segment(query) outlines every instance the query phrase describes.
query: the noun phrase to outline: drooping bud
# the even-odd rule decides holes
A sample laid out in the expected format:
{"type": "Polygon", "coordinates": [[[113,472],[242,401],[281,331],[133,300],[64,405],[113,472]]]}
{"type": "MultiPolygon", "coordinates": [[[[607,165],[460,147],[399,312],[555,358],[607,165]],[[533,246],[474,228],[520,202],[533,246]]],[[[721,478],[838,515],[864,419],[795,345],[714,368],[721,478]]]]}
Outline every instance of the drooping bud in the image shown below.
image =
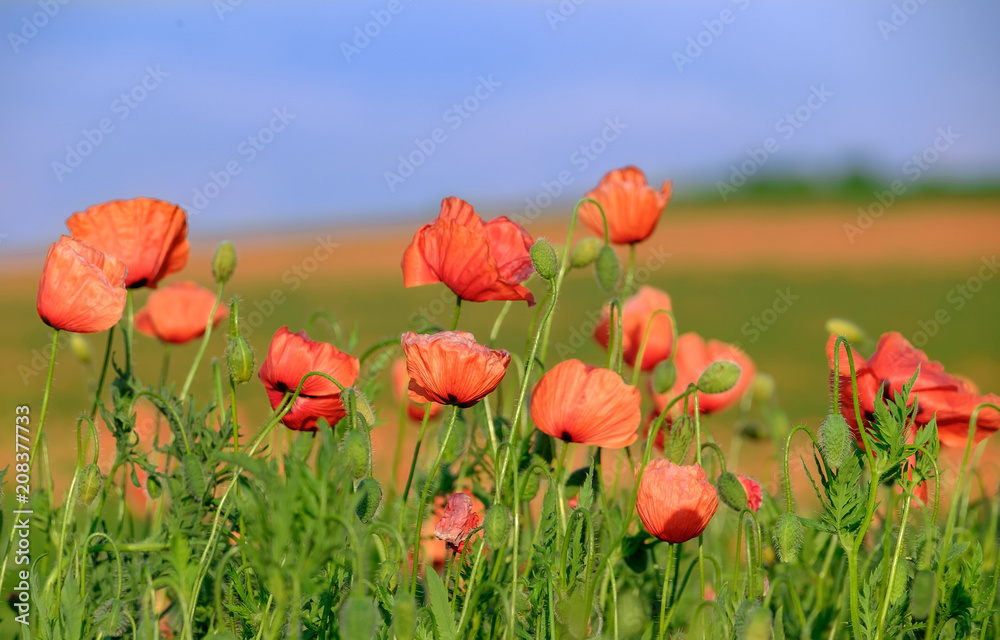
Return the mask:
{"type": "Polygon", "coordinates": [[[146,485],[146,490],[151,500],[159,499],[162,495],[162,485],[160,479],[153,475],[147,476],[146,485]]]}
{"type": "Polygon", "coordinates": [[[657,394],[666,394],[674,384],[677,377],[677,371],[676,366],[672,360],[664,360],[657,364],[653,371],[652,378],[653,391],[657,394]]]}
{"type": "Polygon", "coordinates": [[[226,352],[226,361],[230,377],[235,384],[242,384],[247,382],[252,378],[255,365],[255,360],[253,351],[246,339],[241,336],[235,338],[230,340],[226,352]]]}
{"type": "Polygon", "coordinates": [[[820,430],[820,444],[824,457],[829,465],[838,469],[847,459],[852,452],[854,446],[849,425],[841,414],[829,414],[822,424],[820,430]]]}
{"type": "Polygon", "coordinates": [[[766,373],[757,373],[754,378],[752,388],[754,399],[759,402],[765,402],[771,399],[774,394],[776,385],[773,376],[766,373]]]}
{"type": "Polygon", "coordinates": [[[908,571],[908,561],[904,558],[899,558],[896,567],[893,578],[892,590],[888,593],[890,604],[896,604],[900,598],[907,590],[909,578],[908,571]]]}
{"type": "Polygon", "coordinates": [[[825,327],[827,332],[831,334],[843,336],[850,342],[856,344],[867,342],[868,338],[865,332],[859,326],[852,322],[845,319],[836,318],[832,318],[826,321],[825,327]]]}
{"type": "Polygon", "coordinates": [[[232,242],[228,241],[223,241],[217,246],[212,263],[213,276],[217,284],[225,284],[232,276],[236,267],[237,257],[235,248],[232,242]]]}
{"type": "Polygon", "coordinates": [[[77,499],[80,505],[85,506],[89,506],[94,500],[103,488],[104,479],[102,473],[96,464],[92,463],[82,469],[79,481],[77,499]]]}
{"type": "Polygon", "coordinates": [[[486,546],[491,549],[500,549],[506,542],[511,528],[512,518],[510,510],[504,504],[495,504],[487,511],[483,525],[483,533],[486,546]]]}
{"type": "Polygon", "coordinates": [[[182,470],[185,483],[188,490],[194,499],[199,502],[203,501],[208,489],[208,482],[204,465],[199,457],[193,454],[186,454],[182,460],[182,470]]]}
{"type": "Polygon", "coordinates": [[[82,364],[87,365],[92,362],[92,355],[89,343],[81,334],[75,333],[70,333],[69,342],[70,348],[74,355],[82,364]]]}
{"type": "Polygon", "coordinates": [[[916,571],[910,593],[909,609],[911,614],[915,620],[924,620],[929,616],[933,603],[935,576],[933,571],[926,569],[916,571]]]}
{"type": "Polygon", "coordinates": [[[367,476],[370,460],[370,455],[368,439],[367,435],[361,429],[352,429],[346,435],[342,443],[342,450],[345,462],[344,467],[354,480],[358,480],[367,476]]]}
{"type": "Polygon", "coordinates": [[[600,286],[605,293],[612,293],[616,288],[620,277],[618,259],[613,249],[609,246],[605,245],[600,248],[595,264],[595,269],[597,280],[600,286]]]}
{"type": "Polygon", "coordinates": [[[358,389],[352,387],[344,390],[342,395],[351,405],[360,417],[364,419],[366,426],[370,427],[374,425],[375,421],[375,416],[374,411],[370,403],[363,393],[358,389]]]}
{"type": "Polygon", "coordinates": [[[108,599],[98,606],[93,615],[93,621],[95,625],[105,636],[114,638],[122,636],[129,628],[129,621],[124,612],[124,603],[119,599],[108,599]]]}
{"type": "Polygon", "coordinates": [[[618,594],[618,606],[617,621],[621,637],[628,638],[637,638],[641,636],[650,618],[649,605],[648,601],[640,596],[637,590],[628,590],[618,594]]]}
{"type": "Polygon", "coordinates": [[[718,360],[709,365],[702,373],[697,382],[698,389],[703,392],[709,394],[722,393],[729,390],[735,386],[739,379],[742,372],[740,367],[735,363],[725,360],[718,360]]]}
{"type": "Polygon", "coordinates": [[[383,492],[380,484],[374,477],[367,477],[358,485],[355,497],[356,501],[356,507],[355,512],[360,521],[365,524],[369,523],[377,514],[382,502],[383,492]]]}
{"type": "Polygon", "coordinates": [[[748,507],[748,495],[743,485],[734,473],[727,471],[719,476],[716,483],[716,487],[719,497],[724,504],[737,511],[741,511],[748,507]]]}
{"type": "Polygon", "coordinates": [[[781,563],[794,563],[802,546],[803,538],[803,527],[797,516],[790,512],[785,512],[778,518],[773,531],[772,541],[781,563]]]}
{"type": "Polygon", "coordinates": [[[574,268],[583,268],[588,266],[594,262],[597,258],[602,246],[601,241],[595,237],[589,237],[580,241],[573,247],[570,257],[571,266],[574,268]]]}
{"type": "Polygon", "coordinates": [[[460,417],[455,420],[450,435],[446,442],[447,429],[443,428],[439,429],[437,435],[438,447],[441,451],[441,465],[447,466],[451,464],[461,456],[465,449],[468,429],[464,419],[460,417]]]}
{"type": "Polygon", "coordinates": [[[347,638],[371,638],[376,635],[379,615],[375,604],[368,598],[352,596],[345,601],[340,610],[340,636],[347,638]]]}
{"type": "Polygon", "coordinates": [[[676,464],[683,464],[686,459],[695,434],[695,427],[693,419],[687,415],[682,415],[673,422],[670,428],[665,448],[665,456],[672,462],[676,464]]]}
{"type": "MultiPolygon", "coordinates": [[[[521,502],[529,502],[536,496],[540,486],[540,481],[541,473],[537,468],[526,474],[521,478],[521,502]]],[[[532,460],[541,459],[537,456],[533,456],[532,460]]]]}
{"type": "Polygon", "coordinates": [[[551,244],[544,238],[539,238],[530,249],[529,253],[536,272],[543,278],[547,280],[551,280],[557,275],[559,268],[559,262],[555,251],[551,244]]]}
{"type": "Polygon", "coordinates": [[[416,626],[417,610],[417,605],[414,597],[405,590],[401,590],[395,594],[395,600],[392,613],[392,632],[398,640],[411,640],[414,636],[416,626]]]}

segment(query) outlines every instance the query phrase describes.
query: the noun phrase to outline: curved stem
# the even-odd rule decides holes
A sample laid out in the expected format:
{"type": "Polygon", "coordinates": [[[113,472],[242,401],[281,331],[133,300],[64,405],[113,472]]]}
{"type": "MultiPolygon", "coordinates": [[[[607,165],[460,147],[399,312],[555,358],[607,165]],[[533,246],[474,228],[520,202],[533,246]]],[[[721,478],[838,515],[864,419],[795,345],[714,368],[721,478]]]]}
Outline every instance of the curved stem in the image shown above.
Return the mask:
{"type": "Polygon", "coordinates": [[[727,471],[726,463],[724,454],[720,446],[713,442],[706,442],[701,445],[701,449],[712,449],[721,466],[721,473],[726,473],[727,471]]]}
{"type": "Polygon", "coordinates": [[[663,309],[656,309],[650,316],[647,322],[636,358],[631,382],[632,386],[637,386],[639,377],[643,368],[642,366],[649,335],[650,335],[655,317],[660,314],[666,314],[671,321],[672,339],[671,344],[676,345],[677,339],[677,326],[676,319],[671,310],[663,309]]]}
{"type": "Polygon", "coordinates": [[[632,291],[634,283],[634,278],[636,263],[636,243],[629,243],[629,256],[625,282],[623,292],[623,296],[629,296],[632,291]]]}
{"type": "Polygon", "coordinates": [[[784,466],[783,464],[784,479],[786,498],[786,512],[792,512],[793,508],[792,493],[790,479],[789,463],[790,443],[792,438],[796,432],[803,431],[812,439],[815,447],[819,450],[819,446],[814,435],[803,425],[796,425],[791,431],[786,438],[785,448],[783,458],[784,466]]]}
{"type": "Polygon", "coordinates": [[[223,294],[224,284],[220,283],[217,288],[216,298],[209,315],[206,324],[206,328],[197,353],[189,371],[184,384],[179,395],[179,400],[181,404],[185,401],[197,370],[209,342],[215,322],[215,315],[221,300],[223,294]]]}
{"type": "MultiPolygon", "coordinates": [[[[402,496],[402,502],[405,505],[411,485],[421,446],[428,424],[431,411],[431,403],[426,403],[424,415],[418,437],[415,447],[405,487],[402,496]]],[[[400,530],[402,532],[405,509],[401,507],[400,520],[400,530]]],[[[408,400],[404,399],[404,402],[408,400]]]]}

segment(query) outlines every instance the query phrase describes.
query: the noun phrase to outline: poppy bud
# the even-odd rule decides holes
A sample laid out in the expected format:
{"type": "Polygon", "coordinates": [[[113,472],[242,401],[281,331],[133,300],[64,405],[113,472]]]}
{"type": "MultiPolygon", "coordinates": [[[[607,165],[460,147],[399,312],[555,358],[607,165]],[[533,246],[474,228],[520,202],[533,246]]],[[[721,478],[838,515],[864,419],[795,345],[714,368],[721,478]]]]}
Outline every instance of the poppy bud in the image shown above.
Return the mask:
{"type": "Polygon", "coordinates": [[[666,394],[676,381],[677,375],[677,370],[676,366],[672,360],[664,360],[657,364],[653,371],[652,384],[654,392],[658,394],[666,394]]]}
{"type": "Polygon", "coordinates": [[[77,498],[79,503],[83,506],[89,506],[94,500],[103,488],[104,479],[102,473],[96,464],[91,463],[81,470],[81,475],[79,482],[77,498]]]}
{"type": "Polygon", "coordinates": [[[803,538],[803,527],[797,516],[790,512],[785,512],[779,517],[773,530],[772,541],[781,563],[794,563],[802,546],[803,538]]]}
{"type": "Polygon", "coordinates": [[[358,480],[367,476],[370,460],[370,455],[368,439],[365,433],[358,429],[353,429],[348,432],[343,441],[342,449],[345,459],[345,466],[352,479],[358,480]]]}
{"type": "Polygon", "coordinates": [[[574,268],[583,268],[588,266],[596,260],[600,251],[602,245],[600,240],[595,237],[589,237],[580,241],[573,247],[570,257],[571,266],[574,268]]]}
{"type": "Polygon", "coordinates": [[[392,613],[392,632],[398,640],[412,640],[415,631],[417,614],[417,605],[413,596],[407,592],[404,591],[396,593],[392,613]]]}
{"type": "Polygon", "coordinates": [[[364,419],[366,426],[370,427],[374,425],[375,419],[374,411],[370,403],[363,393],[359,389],[353,388],[346,388],[343,393],[343,397],[350,402],[356,412],[364,419]]]}
{"type": "Polygon", "coordinates": [[[464,452],[467,438],[467,426],[464,419],[458,418],[454,422],[450,435],[445,442],[445,437],[448,433],[447,428],[440,428],[437,433],[438,448],[441,450],[441,465],[446,466],[451,464],[464,452]]]}
{"type": "Polygon", "coordinates": [[[752,388],[754,399],[760,402],[765,402],[773,397],[775,389],[775,380],[771,375],[764,373],[757,373],[753,380],[752,388]]]}
{"type": "Polygon", "coordinates": [[[537,273],[546,280],[550,280],[554,278],[558,272],[559,268],[559,262],[555,251],[551,244],[544,238],[539,238],[531,248],[529,252],[532,262],[537,273]]]}
{"type": "Polygon", "coordinates": [[[365,524],[369,523],[376,515],[381,505],[383,493],[379,483],[375,478],[369,477],[363,480],[358,486],[356,493],[356,507],[355,512],[360,521],[365,524]]]}
{"type": "MultiPolygon", "coordinates": [[[[540,479],[541,473],[537,468],[530,473],[526,474],[521,480],[521,501],[527,502],[531,500],[536,496],[540,486],[540,479]]],[[[538,456],[533,456],[533,460],[540,459],[538,456]]]]}
{"type": "Polygon", "coordinates": [[[512,518],[510,510],[504,504],[494,504],[486,513],[483,525],[483,532],[485,544],[491,549],[499,549],[505,544],[511,527],[512,518]]]}
{"type": "Polygon", "coordinates": [[[923,620],[927,618],[931,610],[933,602],[935,575],[933,571],[925,569],[917,572],[914,577],[913,584],[910,594],[909,608],[911,614],[915,620],[923,620]]]}
{"type": "Polygon", "coordinates": [[[232,276],[236,267],[237,257],[235,248],[232,242],[228,241],[223,241],[217,247],[213,259],[212,266],[213,276],[217,284],[225,284],[232,276]]]}
{"type": "Polygon", "coordinates": [[[839,468],[853,451],[853,444],[849,425],[841,414],[829,414],[820,427],[820,444],[824,457],[829,465],[835,468],[839,468]]]}
{"type": "Polygon", "coordinates": [[[231,339],[226,351],[226,360],[229,373],[232,380],[235,384],[242,384],[248,382],[253,376],[255,361],[253,351],[246,340],[238,334],[235,338],[231,339]]]}
{"type": "Polygon", "coordinates": [[[747,508],[748,502],[748,495],[743,485],[734,473],[730,472],[726,472],[720,475],[716,483],[716,487],[719,497],[724,504],[737,511],[747,508]]]}
{"type": "Polygon", "coordinates": [[[668,459],[675,464],[682,464],[687,457],[695,432],[693,419],[686,415],[682,415],[670,426],[670,430],[665,449],[665,454],[668,459]]]}
{"type": "Polygon", "coordinates": [[[636,590],[624,591],[618,595],[617,623],[620,637],[629,638],[637,638],[641,636],[649,620],[649,604],[636,590]]]}
{"type": "Polygon", "coordinates": [[[162,485],[160,480],[155,476],[147,476],[146,485],[146,489],[149,496],[153,501],[161,497],[162,493],[162,485]]]}
{"type": "Polygon", "coordinates": [[[738,636],[746,640],[769,640],[773,637],[772,632],[772,624],[771,613],[769,609],[761,608],[757,608],[755,612],[749,617],[743,634],[738,636]]]}
{"type": "Polygon", "coordinates": [[[852,322],[844,319],[836,318],[830,318],[826,323],[825,328],[828,333],[839,336],[843,336],[851,343],[863,343],[868,341],[867,335],[859,326],[852,322]]]}
{"type": "Polygon", "coordinates": [[[345,601],[340,611],[340,633],[343,638],[370,638],[376,636],[379,614],[373,602],[367,598],[356,596],[352,596],[345,601]]]}
{"type": "Polygon", "coordinates": [[[71,333],[69,343],[71,350],[76,358],[84,365],[90,364],[92,360],[91,350],[88,342],[82,335],[75,333],[71,333]]]}
{"type": "Polygon", "coordinates": [[[733,388],[740,379],[741,369],[736,363],[726,360],[717,360],[709,365],[702,373],[697,382],[697,386],[700,391],[709,394],[723,393],[733,388]]]}
{"type": "Polygon", "coordinates": [[[610,293],[616,289],[620,275],[619,263],[616,255],[610,246],[603,246],[599,251],[595,264],[595,270],[598,282],[603,291],[610,293]]]}
{"type": "Polygon", "coordinates": [[[112,637],[120,637],[129,629],[129,622],[124,613],[124,603],[119,599],[108,599],[99,606],[95,611],[93,617],[94,624],[105,636],[112,637]]]}

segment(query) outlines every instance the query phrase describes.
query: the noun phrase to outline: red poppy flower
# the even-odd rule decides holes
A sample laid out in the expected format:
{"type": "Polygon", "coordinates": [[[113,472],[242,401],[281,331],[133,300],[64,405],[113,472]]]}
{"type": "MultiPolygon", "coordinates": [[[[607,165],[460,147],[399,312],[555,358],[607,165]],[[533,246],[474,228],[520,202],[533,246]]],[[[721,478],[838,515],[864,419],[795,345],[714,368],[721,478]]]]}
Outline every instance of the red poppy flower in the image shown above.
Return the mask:
{"type": "MultiPolygon", "coordinates": [[[[644,286],[633,296],[628,299],[622,308],[622,344],[624,361],[634,367],[643,338],[649,328],[641,368],[644,372],[651,370],[660,362],[669,358],[673,348],[674,338],[674,330],[672,320],[668,314],[662,313],[653,314],[660,310],[671,311],[671,301],[669,295],[655,288],[644,286]]],[[[604,308],[602,319],[595,328],[594,337],[606,350],[609,344],[611,321],[610,304],[604,308]]]]}
{"type": "MultiPolygon", "coordinates": [[[[407,391],[409,383],[409,377],[407,373],[406,362],[405,358],[400,358],[394,361],[392,368],[392,378],[394,395],[397,401],[401,401],[405,397],[407,398],[406,407],[408,416],[413,420],[418,421],[422,421],[425,413],[425,404],[419,404],[408,399],[407,391]]],[[[430,405],[430,412],[429,419],[433,419],[438,415],[443,407],[441,404],[432,402],[430,405]]]]}
{"type": "Polygon", "coordinates": [[[533,240],[522,227],[505,217],[500,217],[484,224],[470,204],[456,197],[443,199],[440,216],[432,223],[421,227],[404,253],[402,267],[405,287],[410,287],[442,282],[462,299],[477,302],[496,300],[525,300],[531,305],[535,304],[531,292],[520,284],[531,276],[534,270],[529,253],[533,240]]]}
{"type": "Polygon", "coordinates": [[[447,500],[443,513],[435,526],[434,534],[437,538],[446,542],[448,549],[460,553],[471,531],[480,525],[480,515],[474,511],[472,497],[466,493],[453,493],[447,500]]]}
{"type": "MultiPolygon", "coordinates": [[[[600,203],[607,218],[610,241],[617,244],[629,244],[643,241],[653,233],[663,210],[669,201],[672,191],[671,181],[665,181],[659,191],[648,185],[642,171],[633,165],[610,172],[603,177],[597,188],[585,194],[600,203]]],[[[579,207],[579,217],[594,234],[604,236],[604,223],[600,211],[594,204],[587,202],[579,207]]]]}
{"type": "Polygon", "coordinates": [[[745,490],[747,497],[747,506],[752,512],[757,512],[762,502],[763,496],[763,491],[761,485],[755,480],[746,476],[735,474],[745,490]]]}
{"type": "MultiPolygon", "coordinates": [[[[134,317],[135,328],[141,333],[174,344],[182,344],[202,336],[205,332],[208,320],[216,301],[215,293],[193,282],[187,281],[172,284],[151,294],[146,304],[134,317]]],[[[227,309],[220,304],[216,309],[212,326],[217,326],[220,321],[228,315],[227,309]]]]}
{"type": "MultiPolygon", "coordinates": [[[[995,394],[981,395],[969,381],[946,373],[941,363],[929,360],[923,351],[915,348],[899,333],[891,332],[881,336],[875,351],[868,360],[854,350],[860,410],[867,429],[871,428],[876,398],[893,399],[919,368],[920,373],[911,391],[911,399],[915,397],[918,408],[915,425],[924,426],[936,415],[940,441],[943,446],[965,447],[972,412],[976,406],[984,402],[1000,403],[1000,398],[995,394]]],[[[854,411],[849,363],[845,351],[842,347],[839,351],[841,412],[861,443],[854,411]]],[[[985,407],[979,414],[975,439],[977,443],[1000,428],[1000,412],[985,407]]],[[[837,336],[831,335],[827,345],[828,360],[832,373],[837,336]]]]}
{"type": "Polygon", "coordinates": [[[408,395],[416,403],[434,402],[466,408],[474,405],[494,390],[502,380],[510,361],[510,354],[504,350],[493,350],[476,342],[473,334],[457,331],[447,331],[429,335],[406,332],[401,339],[409,378],[408,395]]]}
{"type": "Polygon", "coordinates": [[[124,261],[128,268],[127,288],[149,287],[154,289],[162,278],[181,269],[186,265],[189,254],[189,244],[187,238],[187,221],[185,212],[177,205],[149,198],[138,198],[130,200],[117,200],[93,206],[81,213],[76,213],[67,220],[67,225],[75,238],[84,240],[101,250],[124,261]]]}
{"type": "MultiPolygon", "coordinates": [[[[333,344],[311,341],[304,330],[294,334],[283,326],[274,335],[266,358],[259,371],[259,376],[265,386],[272,408],[277,409],[287,392],[297,389],[304,376],[314,370],[327,374],[346,387],[353,385],[357,379],[360,368],[359,359],[339,351],[333,344]]],[[[316,431],[319,417],[325,418],[330,425],[334,425],[347,415],[341,397],[341,390],[337,385],[323,377],[314,375],[306,379],[300,394],[282,420],[289,429],[300,431],[316,431]]]]}
{"type": "Polygon", "coordinates": [[[701,535],[718,508],[718,496],[715,488],[708,480],[701,465],[676,465],[665,459],[657,459],[649,463],[642,475],[636,499],[637,512],[647,531],[661,540],[673,543],[682,543],[701,535]]]}
{"type": "Polygon", "coordinates": [[[118,322],[124,310],[127,293],[125,287],[126,267],[123,262],[112,256],[106,254],[86,243],[68,236],[62,236],[59,241],[50,245],[43,268],[36,301],[37,310],[43,322],[56,329],[80,333],[93,333],[108,329],[118,322]]]}
{"type": "MultiPolygon", "coordinates": [[[[677,377],[673,386],[665,394],[657,394],[651,391],[657,412],[661,412],[673,398],[684,392],[689,384],[696,383],[707,367],[715,361],[724,360],[737,364],[741,370],[740,376],[736,384],[729,390],[721,393],[710,394],[698,391],[699,409],[701,413],[714,413],[736,405],[753,382],[756,370],[752,361],[740,348],[715,340],[706,341],[696,333],[686,333],[679,337],[675,346],[674,361],[677,371],[677,377]]],[[[689,411],[693,414],[694,406],[692,401],[689,406],[689,411]]],[[[681,410],[675,407],[675,413],[681,410]]]]}
{"type": "Polygon", "coordinates": [[[536,384],[532,392],[531,411],[532,420],[540,431],[565,441],[616,449],[626,447],[635,442],[641,419],[641,394],[637,388],[625,383],[617,373],[608,369],[589,366],[578,360],[567,360],[550,369],[536,384]]]}

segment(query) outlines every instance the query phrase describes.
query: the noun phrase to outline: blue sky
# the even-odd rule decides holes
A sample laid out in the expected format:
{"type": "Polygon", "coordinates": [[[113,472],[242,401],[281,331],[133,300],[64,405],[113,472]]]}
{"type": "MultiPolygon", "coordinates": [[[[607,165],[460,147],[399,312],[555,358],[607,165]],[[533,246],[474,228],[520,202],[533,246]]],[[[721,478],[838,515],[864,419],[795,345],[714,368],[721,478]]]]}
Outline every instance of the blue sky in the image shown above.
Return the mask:
{"type": "Polygon", "coordinates": [[[989,0],[826,1],[602,2],[597,0],[437,2],[394,0],[340,3],[217,0],[131,3],[40,0],[0,6],[0,123],[1,252],[53,242],[70,214],[100,201],[145,195],[182,203],[190,209],[192,234],[314,225],[330,226],[435,217],[441,197],[459,195],[483,210],[521,210],[547,188],[561,191],[556,203],[571,204],[612,168],[635,163],[656,183],[671,177],[678,193],[731,180],[732,166],[748,161],[748,150],[772,145],[758,171],[824,174],[860,164],[891,178],[903,176],[909,158],[938,143],[940,151],[919,177],[973,179],[1000,176],[1000,38],[1000,5],[989,0]],[[409,175],[400,164],[400,155],[421,161],[409,175]],[[952,132],[942,145],[939,131],[952,132]]]}

